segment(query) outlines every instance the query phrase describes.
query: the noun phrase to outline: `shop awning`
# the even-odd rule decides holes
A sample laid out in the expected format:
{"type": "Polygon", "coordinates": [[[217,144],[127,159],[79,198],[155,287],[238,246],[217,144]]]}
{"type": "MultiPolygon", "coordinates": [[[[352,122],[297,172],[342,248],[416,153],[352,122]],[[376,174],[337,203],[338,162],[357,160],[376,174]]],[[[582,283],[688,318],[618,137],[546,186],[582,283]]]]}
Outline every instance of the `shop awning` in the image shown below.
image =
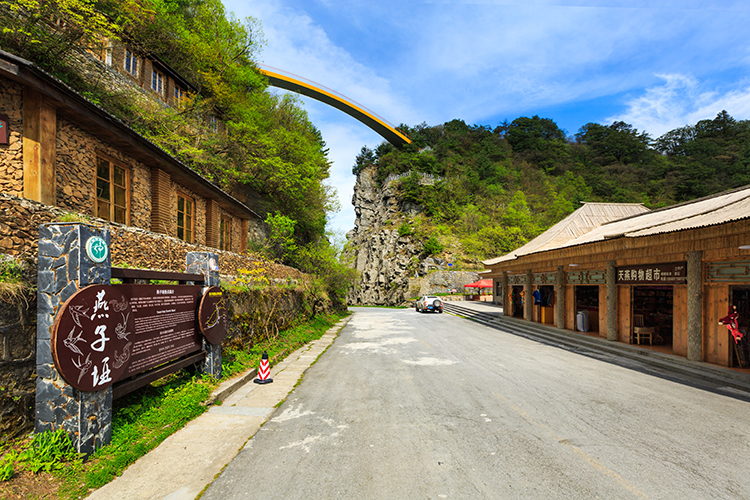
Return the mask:
{"type": "Polygon", "coordinates": [[[493,280],[491,279],[483,279],[476,282],[464,285],[465,288],[493,288],[493,280]]]}

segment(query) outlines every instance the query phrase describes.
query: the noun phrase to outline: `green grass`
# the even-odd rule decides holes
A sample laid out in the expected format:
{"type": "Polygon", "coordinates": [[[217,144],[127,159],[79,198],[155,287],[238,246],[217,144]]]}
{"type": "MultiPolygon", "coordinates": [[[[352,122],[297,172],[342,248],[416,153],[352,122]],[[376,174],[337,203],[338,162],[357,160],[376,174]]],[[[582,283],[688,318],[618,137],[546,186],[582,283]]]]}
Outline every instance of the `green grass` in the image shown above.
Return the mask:
{"type": "MultiPolygon", "coordinates": [[[[75,499],[87,496],[90,490],[103,486],[119,475],[131,464],[157,446],[168,437],[207,410],[210,396],[220,381],[209,377],[201,377],[183,370],[153,383],[116,401],[113,415],[111,443],[99,450],[85,463],[73,452],[66,435],[60,432],[50,436],[39,434],[27,445],[26,452],[7,451],[0,459],[0,480],[9,480],[17,469],[52,471],[61,482],[59,493],[62,499],[75,499]]],[[[332,326],[349,313],[317,317],[279,333],[277,338],[268,342],[257,344],[246,350],[228,351],[224,353],[222,380],[226,380],[257,366],[264,351],[268,352],[270,358],[287,355],[310,341],[318,339],[332,326]]]]}

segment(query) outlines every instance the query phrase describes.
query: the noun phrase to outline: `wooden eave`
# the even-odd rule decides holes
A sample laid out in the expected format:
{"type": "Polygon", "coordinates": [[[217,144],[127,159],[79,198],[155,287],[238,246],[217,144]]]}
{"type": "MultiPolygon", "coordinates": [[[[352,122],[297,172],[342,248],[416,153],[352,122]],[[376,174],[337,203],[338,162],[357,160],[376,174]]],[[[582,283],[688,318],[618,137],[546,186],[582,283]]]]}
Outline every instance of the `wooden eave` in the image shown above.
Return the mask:
{"type": "Polygon", "coordinates": [[[198,93],[198,88],[187,81],[180,74],[175,71],[161,59],[153,54],[149,54],[147,57],[152,60],[152,64],[156,65],[162,72],[174,79],[177,84],[185,90],[194,93],[198,93]]]}
{"type": "Polygon", "coordinates": [[[242,219],[262,219],[259,215],[245,205],[168,153],[136,132],[120,120],[82,96],[32,63],[4,51],[0,50],[0,75],[37,91],[44,95],[48,103],[56,108],[59,115],[75,123],[85,131],[118,149],[149,167],[158,168],[168,173],[179,184],[205,198],[213,199],[226,211],[242,219]]]}
{"type": "Polygon", "coordinates": [[[726,249],[738,259],[747,260],[750,256],[750,250],[740,250],[738,246],[750,244],[750,219],[742,219],[712,226],[638,237],[618,237],[586,244],[539,252],[522,256],[516,259],[490,266],[486,277],[499,278],[504,271],[513,274],[524,274],[530,269],[536,272],[552,271],[562,264],[569,270],[580,270],[601,269],[609,260],[621,263],[625,261],[646,260],[654,263],[668,261],[670,255],[682,254],[695,251],[711,252],[726,249]],[[571,262],[579,265],[574,268],[567,267],[571,262]]]}

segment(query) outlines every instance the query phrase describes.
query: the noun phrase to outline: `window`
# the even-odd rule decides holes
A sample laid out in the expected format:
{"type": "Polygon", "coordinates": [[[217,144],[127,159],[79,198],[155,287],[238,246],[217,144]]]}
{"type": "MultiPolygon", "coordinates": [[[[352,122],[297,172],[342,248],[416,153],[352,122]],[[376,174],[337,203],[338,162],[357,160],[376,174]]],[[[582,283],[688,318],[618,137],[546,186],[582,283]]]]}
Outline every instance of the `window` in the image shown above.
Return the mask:
{"type": "Polygon", "coordinates": [[[220,240],[219,249],[226,251],[231,251],[231,219],[226,218],[222,216],[220,223],[220,240]]]}
{"type": "Polygon", "coordinates": [[[218,132],[218,122],[215,116],[213,116],[213,115],[209,117],[209,128],[211,132],[216,133],[218,132]]]}
{"type": "Polygon", "coordinates": [[[126,48],[125,52],[124,67],[125,71],[133,76],[138,76],[138,58],[133,52],[126,48]]]}
{"type": "Polygon", "coordinates": [[[174,93],[174,101],[175,105],[181,105],[184,97],[184,90],[177,86],[175,86],[174,93]]]}
{"type": "Polygon", "coordinates": [[[177,237],[188,242],[193,242],[194,232],[194,203],[192,198],[178,193],[177,212],[177,237]]]}
{"type": "Polygon", "coordinates": [[[152,72],[152,79],[151,86],[154,91],[163,96],[163,89],[164,75],[158,71],[154,69],[152,72]]]}
{"type": "Polygon", "coordinates": [[[103,62],[108,66],[112,66],[112,43],[106,39],[104,39],[99,42],[93,46],[89,48],[89,52],[95,57],[99,60],[103,62]]]}
{"type": "Polygon", "coordinates": [[[129,224],[129,205],[130,201],[129,184],[129,169],[105,157],[97,156],[96,181],[96,217],[119,223],[129,224]]]}

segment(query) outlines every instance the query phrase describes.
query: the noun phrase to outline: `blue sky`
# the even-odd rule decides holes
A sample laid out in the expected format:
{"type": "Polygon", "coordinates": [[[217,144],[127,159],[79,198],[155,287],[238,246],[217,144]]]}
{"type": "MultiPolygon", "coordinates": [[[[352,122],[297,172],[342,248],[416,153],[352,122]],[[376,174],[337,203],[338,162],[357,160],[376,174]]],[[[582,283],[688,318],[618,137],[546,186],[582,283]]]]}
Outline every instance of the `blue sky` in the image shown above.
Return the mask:
{"type": "MultiPolygon", "coordinates": [[[[299,75],[332,89],[367,107],[393,124],[439,124],[459,117],[469,124],[494,125],[520,117],[537,115],[552,119],[571,136],[586,122],[610,123],[620,119],[655,137],[677,127],[712,118],[724,108],[737,119],[750,119],[750,3],[745,1],[649,0],[486,0],[482,1],[338,0],[223,0],[227,10],[241,18],[252,16],[260,21],[267,43],[257,57],[259,62],[299,75]]],[[[330,183],[337,191],[342,209],[329,219],[329,229],[344,233],[355,226],[351,199],[355,179],[350,170],[362,145],[373,147],[383,141],[377,134],[344,113],[305,97],[302,101],[312,122],[322,131],[332,163],[330,183]]]]}

